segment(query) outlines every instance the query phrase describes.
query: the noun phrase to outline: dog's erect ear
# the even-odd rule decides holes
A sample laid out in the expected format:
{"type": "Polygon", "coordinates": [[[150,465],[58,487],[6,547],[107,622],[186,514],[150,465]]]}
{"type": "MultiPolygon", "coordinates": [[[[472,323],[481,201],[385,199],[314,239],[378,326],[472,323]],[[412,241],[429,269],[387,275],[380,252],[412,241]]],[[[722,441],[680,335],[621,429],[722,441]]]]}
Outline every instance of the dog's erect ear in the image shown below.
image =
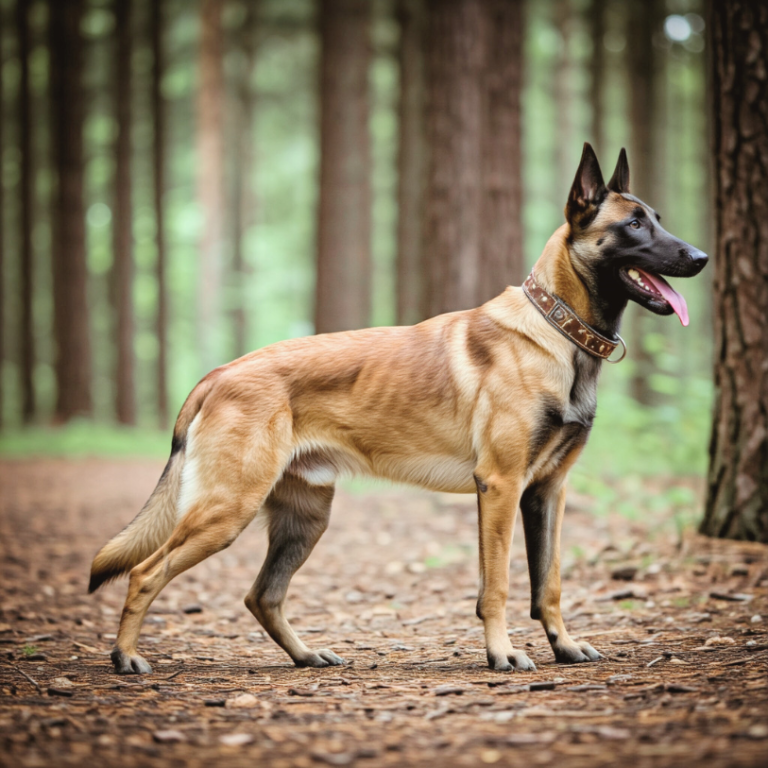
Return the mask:
{"type": "Polygon", "coordinates": [[[623,147],[620,152],[616,167],[612,176],[607,186],[608,190],[621,194],[630,192],[630,174],[626,151],[623,147]]]}
{"type": "Polygon", "coordinates": [[[573,225],[581,227],[586,227],[594,217],[607,192],[597,158],[593,149],[589,143],[585,143],[582,156],[568,199],[565,210],[566,219],[573,225]]]}

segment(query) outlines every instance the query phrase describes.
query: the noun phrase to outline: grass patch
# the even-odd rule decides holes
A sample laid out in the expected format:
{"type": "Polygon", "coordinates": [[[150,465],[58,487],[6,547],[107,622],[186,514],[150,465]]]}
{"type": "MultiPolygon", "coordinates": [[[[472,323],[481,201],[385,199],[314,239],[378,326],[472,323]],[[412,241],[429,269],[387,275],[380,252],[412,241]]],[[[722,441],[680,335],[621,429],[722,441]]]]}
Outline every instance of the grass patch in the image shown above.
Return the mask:
{"type": "Polygon", "coordinates": [[[7,458],[54,457],[64,457],[167,458],[170,452],[171,431],[148,430],[136,427],[125,427],[96,423],[85,420],[78,420],[61,427],[48,427],[38,426],[0,432],[0,456],[7,458]]]}

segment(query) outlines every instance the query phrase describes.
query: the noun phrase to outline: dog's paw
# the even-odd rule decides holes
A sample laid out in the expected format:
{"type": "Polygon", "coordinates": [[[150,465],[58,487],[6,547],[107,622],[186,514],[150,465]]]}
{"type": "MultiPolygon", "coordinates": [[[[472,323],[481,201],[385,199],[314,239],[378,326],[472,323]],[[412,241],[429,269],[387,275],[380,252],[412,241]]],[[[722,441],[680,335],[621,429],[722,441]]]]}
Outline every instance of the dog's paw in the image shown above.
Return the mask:
{"type": "Polygon", "coordinates": [[[570,664],[592,662],[604,657],[587,642],[578,642],[571,645],[564,646],[553,645],[553,650],[558,663],[570,664]]]}
{"type": "Polygon", "coordinates": [[[536,671],[536,667],[532,660],[522,651],[516,650],[512,650],[502,653],[493,653],[488,650],[488,663],[490,668],[495,671],[536,671]]]}
{"type": "Polygon", "coordinates": [[[151,666],[144,658],[139,655],[130,655],[116,647],[111,654],[111,659],[117,674],[125,675],[130,674],[148,674],[152,672],[151,666]]]}
{"type": "Polygon", "coordinates": [[[321,668],[331,666],[337,666],[345,663],[344,659],[340,657],[329,649],[321,649],[295,661],[296,667],[306,667],[321,668]]]}

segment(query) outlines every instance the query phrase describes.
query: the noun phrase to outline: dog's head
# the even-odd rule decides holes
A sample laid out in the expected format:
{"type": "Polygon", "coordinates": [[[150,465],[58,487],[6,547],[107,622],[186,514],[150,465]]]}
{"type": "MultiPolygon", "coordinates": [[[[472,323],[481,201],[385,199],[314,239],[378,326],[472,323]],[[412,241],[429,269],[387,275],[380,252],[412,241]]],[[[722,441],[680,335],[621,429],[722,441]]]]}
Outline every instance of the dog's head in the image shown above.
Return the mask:
{"type": "Polygon", "coordinates": [[[589,144],[585,144],[583,154],[565,209],[566,217],[570,227],[569,251],[574,269],[588,287],[595,300],[607,314],[620,314],[629,299],[661,316],[676,313],[683,325],[688,325],[688,313],[684,298],[667,283],[662,276],[690,277],[699,273],[708,261],[707,255],[693,246],[673,236],[660,225],[661,217],[647,204],[629,193],[629,169],[625,149],[621,150],[616,168],[608,184],[604,183],[596,155],[589,144]]]}

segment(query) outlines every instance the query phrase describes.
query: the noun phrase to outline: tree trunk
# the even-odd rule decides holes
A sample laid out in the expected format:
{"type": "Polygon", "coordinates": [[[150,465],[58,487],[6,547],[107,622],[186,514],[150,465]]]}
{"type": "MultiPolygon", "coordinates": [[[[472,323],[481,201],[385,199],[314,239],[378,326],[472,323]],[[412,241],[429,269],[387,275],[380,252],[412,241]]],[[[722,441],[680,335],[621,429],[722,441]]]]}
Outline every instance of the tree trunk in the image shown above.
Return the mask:
{"type": "Polygon", "coordinates": [[[605,63],[606,7],[608,0],[592,0],[589,11],[589,29],[593,47],[590,62],[590,101],[592,110],[591,127],[591,140],[598,157],[602,157],[605,147],[605,132],[604,123],[605,119],[604,96],[606,70],[605,63]]]}
{"type": "MultiPolygon", "coordinates": [[[[658,1],[632,0],[629,6],[627,37],[628,41],[629,100],[631,183],[631,193],[654,206],[654,173],[659,157],[653,150],[661,141],[657,133],[657,100],[656,87],[658,83],[657,60],[654,52],[653,39],[661,15],[658,1]]],[[[642,308],[634,305],[629,313],[630,332],[629,337],[633,357],[634,369],[630,384],[631,395],[639,404],[652,405],[656,399],[649,383],[649,378],[653,368],[653,359],[644,347],[644,339],[655,320],[642,308]]]]}
{"type": "Polygon", "coordinates": [[[403,325],[415,324],[427,317],[425,267],[422,237],[422,211],[424,196],[426,149],[424,131],[424,0],[398,0],[397,15],[400,28],[400,41],[398,50],[400,85],[398,112],[399,131],[398,166],[397,291],[397,323],[403,325]]]}
{"type": "Polygon", "coordinates": [[[168,304],[166,278],[166,239],[163,197],[166,185],[165,178],[165,103],[162,95],[161,86],[164,69],[163,24],[163,0],[154,0],[150,3],[151,11],[151,40],[153,55],[153,64],[151,90],[153,125],[153,195],[155,214],[157,305],[156,322],[156,334],[158,346],[158,353],[156,367],[156,380],[158,420],[161,427],[165,428],[168,422],[167,348],[168,304]]]}
{"type": "Polygon", "coordinates": [[[523,0],[485,0],[484,4],[488,17],[487,59],[485,65],[485,107],[483,131],[483,189],[480,263],[479,267],[477,305],[501,293],[508,285],[520,285],[524,277],[522,214],[522,168],[520,107],[523,61],[523,0]]]}
{"type": "Polygon", "coordinates": [[[339,331],[367,326],[371,320],[371,203],[368,77],[370,57],[370,0],[319,0],[319,18],[321,49],[320,76],[320,176],[315,327],[317,333],[339,331]]]}
{"type": "Polygon", "coordinates": [[[768,542],[768,314],[768,168],[765,162],[768,152],[768,5],[742,0],[723,0],[711,3],[709,20],[713,102],[714,156],[716,165],[715,352],[716,403],[711,440],[708,497],[701,532],[713,536],[768,542]]]}
{"type": "Polygon", "coordinates": [[[224,216],[223,127],[224,99],[222,19],[223,0],[201,0],[200,80],[197,105],[198,113],[198,194],[203,220],[203,228],[200,252],[197,318],[203,368],[207,371],[224,361],[221,344],[221,291],[224,242],[223,237],[224,216]]]}
{"type": "Polygon", "coordinates": [[[429,0],[427,6],[426,84],[426,127],[430,156],[425,204],[424,241],[427,270],[429,315],[470,308],[477,304],[481,233],[483,184],[482,126],[483,122],[483,85],[486,33],[482,4],[476,0],[429,0]]]}
{"type": "Polygon", "coordinates": [[[132,0],[115,0],[116,31],[115,88],[115,111],[117,126],[117,134],[114,148],[116,167],[114,180],[115,208],[113,228],[113,261],[112,278],[114,302],[116,363],[115,374],[115,409],[118,423],[130,425],[135,424],[136,417],[133,340],[134,326],[133,309],[133,262],[131,180],[130,166],[131,160],[131,110],[132,0]]]}
{"type": "Polygon", "coordinates": [[[49,4],[51,123],[53,165],[58,173],[52,215],[52,244],[54,323],[56,350],[55,370],[58,389],[55,411],[55,420],[66,421],[78,415],[90,415],[92,411],[91,380],[91,356],[87,294],[87,276],[83,188],[83,97],[81,80],[83,42],[80,35],[83,0],[52,0],[49,4]]]}
{"type": "Polygon", "coordinates": [[[33,283],[34,257],[32,245],[33,207],[32,125],[31,120],[29,70],[29,25],[28,20],[29,0],[16,0],[16,26],[20,72],[18,88],[18,112],[20,167],[20,311],[20,379],[22,404],[21,411],[23,423],[31,423],[35,414],[34,368],[35,360],[33,305],[33,283]]]}
{"type": "Polygon", "coordinates": [[[560,49],[556,64],[554,78],[554,98],[556,114],[556,123],[555,130],[556,136],[555,159],[557,174],[557,188],[560,195],[571,187],[574,171],[574,153],[571,148],[581,143],[575,140],[573,126],[573,97],[575,89],[573,82],[573,65],[571,53],[571,43],[573,18],[573,10],[570,0],[555,0],[553,7],[554,15],[554,23],[558,33],[560,49]]]}
{"type": "Polygon", "coordinates": [[[520,96],[522,69],[522,0],[429,0],[427,21],[426,122],[430,156],[424,216],[424,244],[427,267],[429,314],[472,308],[500,293],[508,285],[521,283],[524,271],[521,214],[520,96]]]}
{"type": "Polygon", "coordinates": [[[234,357],[239,357],[247,353],[247,274],[248,270],[243,253],[244,239],[253,220],[255,206],[252,185],[253,163],[253,128],[254,98],[252,81],[256,52],[257,19],[260,3],[256,0],[251,0],[245,7],[245,17],[238,31],[237,43],[241,52],[240,67],[237,73],[237,84],[233,106],[234,122],[233,131],[236,150],[233,169],[232,206],[232,231],[233,241],[231,275],[231,283],[234,305],[231,310],[234,342],[234,357]]]}
{"type": "MultiPolygon", "coordinates": [[[[4,421],[5,391],[3,386],[6,352],[5,342],[4,344],[6,326],[5,319],[6,308],[4,271],[5,267],[5,254],[4,245],[5,239],[4,216],[0,212],[0,429],[2,429],[4,421]]],[[[0,118],[0,154],[4,145],[4,121],[0,118]]],[[[4,193],[3,184],[0,182],[0,211],[4,213],[4,193]]],[[[0,109],[4,104],[4,97],[3,78],[0,76],[0,109]]],[[[0,62],[4,62],[4,54],[3,37],[0,33],[0,62]]]]}

